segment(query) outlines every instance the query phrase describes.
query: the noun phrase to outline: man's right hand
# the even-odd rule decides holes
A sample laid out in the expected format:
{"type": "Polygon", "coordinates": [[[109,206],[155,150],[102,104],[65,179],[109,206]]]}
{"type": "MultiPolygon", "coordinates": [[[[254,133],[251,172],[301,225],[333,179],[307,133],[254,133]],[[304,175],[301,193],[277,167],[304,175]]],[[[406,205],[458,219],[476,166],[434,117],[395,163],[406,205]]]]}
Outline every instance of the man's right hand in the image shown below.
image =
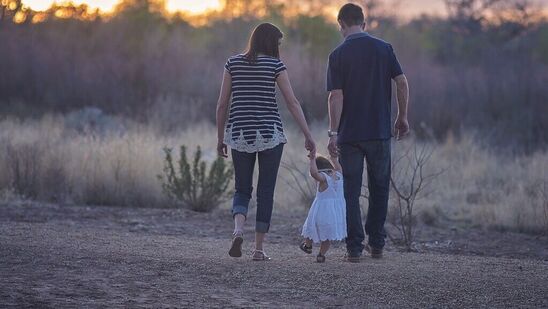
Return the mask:
{"type": "Polygon", "coordinates": [[[394,129],[396,140],[400,140],[408,135],[410,131],[409,124],[407,118],[408,117],[397,117],[396,121],[394,125],[394,129]]]}

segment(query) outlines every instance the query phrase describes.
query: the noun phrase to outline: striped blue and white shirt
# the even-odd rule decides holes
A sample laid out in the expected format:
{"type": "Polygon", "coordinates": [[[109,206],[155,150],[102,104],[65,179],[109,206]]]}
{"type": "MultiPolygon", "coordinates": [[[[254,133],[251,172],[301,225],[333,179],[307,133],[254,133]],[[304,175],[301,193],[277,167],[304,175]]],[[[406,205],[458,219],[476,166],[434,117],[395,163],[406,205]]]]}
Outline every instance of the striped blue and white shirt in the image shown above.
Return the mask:
{"type": "Polygon", "coordinates": [[[224,142],[234,150],[251,153],[273,148],[280,144],[287,142],[283,131],[283,127],[276,100],[276,79],[280,73],[286,69],[282,61],[276,58],[265,56],[260,56],[253,62],[248,61],[244,55],[237,55],[228,59],[225,68],[230,74],[232,79],[232,102],[230,106],[229,117],[225,131],[225,137],[224,142]]]}

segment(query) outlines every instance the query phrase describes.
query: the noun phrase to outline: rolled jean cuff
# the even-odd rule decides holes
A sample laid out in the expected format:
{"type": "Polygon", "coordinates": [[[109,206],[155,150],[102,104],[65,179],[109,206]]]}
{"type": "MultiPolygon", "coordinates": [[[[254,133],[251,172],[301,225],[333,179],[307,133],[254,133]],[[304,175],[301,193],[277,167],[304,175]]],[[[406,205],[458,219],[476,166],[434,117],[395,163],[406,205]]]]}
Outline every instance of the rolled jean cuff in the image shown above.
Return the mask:
{"type": "Polygon", "coordinates": [[[256,232],[263,233],[268,233],[270,225],[270,223],[263,222],[257,221],[256,224],[256,229],[255,227],[256,232]]]}
{"type": "Polygon", "coordinates": [[[235,205],[232,209],[232,213],[233,219],[235,215],[240,214],[247,218],[247,213],[248,209],[247,208],[243,206],[235,205]]]}

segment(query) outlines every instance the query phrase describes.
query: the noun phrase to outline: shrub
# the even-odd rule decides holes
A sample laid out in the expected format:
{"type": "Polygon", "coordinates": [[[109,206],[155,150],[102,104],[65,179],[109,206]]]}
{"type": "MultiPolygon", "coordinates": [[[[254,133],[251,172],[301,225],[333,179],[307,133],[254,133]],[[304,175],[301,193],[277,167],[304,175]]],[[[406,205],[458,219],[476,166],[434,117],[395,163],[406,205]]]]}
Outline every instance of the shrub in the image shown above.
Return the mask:
{"type": "Polygon", "coordinates": [[[433,153],[433,149],[426,145],[420,146],[413,142],[411,146],[395,159],[392,164],[391,187],[394,193],[395,204],[394,209],[396,213],[395,219],[392,223],[398,230],[401,238],[395,242],[403,245],[407,251],[413,251],[413,245],[415,236],[415,232],[414,228],[417,222],[414,210],[415,204],[420,197],[425,195],[425,188],[433,183],[435,180],[444,170],[429,174],[424,173],[425,167],[429,162],[433,153]]]}
{"type": "Polygon", "coordinates": [[[281,166],[287,173],[287,175],[282,175],[281,180],[286,183],[291,190],[298,194],[300,200],[307,210],[311,207],[311,205],[314,200],[316,193],[316,184],[310,176],[309,174],[308,167],[309,166],[308,162],[297,162],[291,159],[292,160],[281,162],[281,166]]]}
{"type": "Polygon", "coordinates": [[[173,199],[183,204],[183,206],[199,212],[208,212],[214,209],[225,199],[232,193],[227,190],[233,174],[232,168],[227,165],[223,158],[217,158],[212,164],[208,171],[206,162],[202,160],[202,152],[200,147],[198,146],[191,166],[188,161],[185,146],[180,146],[180,157],[178,163],[178,173],[174,166],[173,157],[171,148],[164,148],[164,175],[158,175],[159,180],[162,181],[162,186],[163,192],[173,199]]]}
{"type": "Polygon", "coordinates": [[[40,189],[39,184],[40,176],[40,148],[35,144],[23,144],[16,147],[9,145],[6,149],[11,177],[11,184],[10,188],[18,195],[23,197],[32,199],[38,196],[40,189]]]}

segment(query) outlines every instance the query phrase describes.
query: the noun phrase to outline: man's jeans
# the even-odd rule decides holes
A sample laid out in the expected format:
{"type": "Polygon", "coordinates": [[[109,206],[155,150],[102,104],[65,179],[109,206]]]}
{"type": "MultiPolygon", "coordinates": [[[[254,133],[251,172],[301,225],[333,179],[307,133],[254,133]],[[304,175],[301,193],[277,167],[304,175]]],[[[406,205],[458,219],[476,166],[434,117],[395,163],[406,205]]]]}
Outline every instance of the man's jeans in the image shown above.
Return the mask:
{"type": "Polygon", "coordinates": [[[273,199],[277,176],[283,151],[283,143],[277,146],[257,153],[252,153],[240,152],[232,149],[232,156],[235,174],[235,192],[233,200],[232,215],[241,214],[247,218],[248,208],[253,189],[253,175],[256,158],[258,157],[259,172],[257,190],[256,232],[267,233],[269,229],[273,207],[273,199]]]}
{"type": "Polygon", "coordinates": [[[348,252],[352,255],[360,255],[363,249],[362,243],[365,238],[359,202],[362,188],[362,178],[365,158],[367,165],[369,196],[369,205],[367,218],[365,226],[365,231],[369,238],[369,246],[376,248],[384,248],[386,234],[384,227],[387,214],[391,169],[390,139],[386,140],[376,140],[353,143],[344,143],[339,145],[340,151],[340,162],[343,168],[344,186],[347,214],[347,234],[346,243],[348,252]]]}

